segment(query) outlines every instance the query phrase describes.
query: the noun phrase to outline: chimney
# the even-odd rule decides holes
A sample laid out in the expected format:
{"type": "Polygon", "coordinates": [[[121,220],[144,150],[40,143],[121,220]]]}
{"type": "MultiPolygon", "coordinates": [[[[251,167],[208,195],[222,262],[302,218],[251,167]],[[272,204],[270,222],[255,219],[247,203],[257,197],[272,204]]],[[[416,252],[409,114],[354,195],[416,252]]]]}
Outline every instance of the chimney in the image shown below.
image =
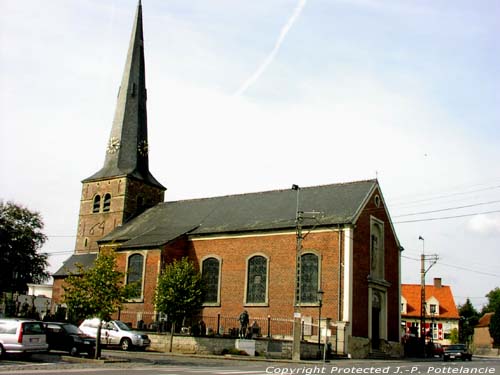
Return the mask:
{"type": "Polygon", "coordinates": [[[434,287],[437,288],[441,288],[442,286],[442,279],[440,278],[434,278],[434,287]]]}

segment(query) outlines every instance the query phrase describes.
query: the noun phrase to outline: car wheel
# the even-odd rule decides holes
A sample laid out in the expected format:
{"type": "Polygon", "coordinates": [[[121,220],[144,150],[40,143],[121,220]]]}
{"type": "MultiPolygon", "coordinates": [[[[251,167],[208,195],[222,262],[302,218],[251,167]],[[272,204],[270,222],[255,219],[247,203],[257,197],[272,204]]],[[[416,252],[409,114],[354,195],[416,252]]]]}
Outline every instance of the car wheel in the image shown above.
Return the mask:
{"type": "Polygon", "coordinates": [[[5,351],[2,345],[0,343],[0,358],[3,358],[5,354],[5,351]]]}
{"type": "Polygon", "coordinates": [[[70,350],[69,353],[72,356],[77,356],[79,353],[79,351],[77,347],[73,346],[70,350]]]}
{"type": "Polygon", "coordinates": [[[123,351],[127,351],[131,349],[132,344],[130,339],[126,338],[123,338],[120,342],[120,346],[123,351]]]}

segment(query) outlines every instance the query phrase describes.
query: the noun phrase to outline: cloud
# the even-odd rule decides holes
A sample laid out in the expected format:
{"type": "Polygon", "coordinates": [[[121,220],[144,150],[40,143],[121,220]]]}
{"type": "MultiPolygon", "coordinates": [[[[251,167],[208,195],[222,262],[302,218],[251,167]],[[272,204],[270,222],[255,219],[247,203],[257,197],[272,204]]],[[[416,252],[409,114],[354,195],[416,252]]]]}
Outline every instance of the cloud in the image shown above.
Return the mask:
{"type": "Polygon", "coordinates": [[[500,215],[476,215],[469,220],[468,225],[468,229],[473,232],[484,235],[500,234],[500,215]]]}
{"type": "Polygon", "coordinates": [[[236,96],[242,95],[251,85],[253,85],[266,69],[270,65],[274,59],[282,44],[287,34],[293,25],[296,20],[300,15],[302,11],[306,4],[307,0],[299,0],[299,1],[293,12],[293,13],[281,30],[278,38],[272,50],[263,62],[254,73],[253,75],[248,78],[234,94],[236,96]]]}

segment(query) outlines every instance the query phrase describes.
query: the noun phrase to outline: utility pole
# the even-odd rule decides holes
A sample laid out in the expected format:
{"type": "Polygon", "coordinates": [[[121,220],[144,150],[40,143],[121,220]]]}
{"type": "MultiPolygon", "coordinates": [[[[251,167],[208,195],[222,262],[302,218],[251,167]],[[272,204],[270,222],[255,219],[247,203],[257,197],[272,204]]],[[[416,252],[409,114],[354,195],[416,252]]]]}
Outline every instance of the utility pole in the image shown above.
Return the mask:
{"type": "Polygon", "coordinates": [[[299,210],[300,188],[299,186],[294,184],[291,189],[297,191],[296,220],[295,218],[296,230],[296,261],[295,284],[294,307],[293,334],[292,360],[300,361],[300,351],[301,329],[302,329],[300,308],[301,296],[300,284],[301,278],[301,260],[302,242],[303,238],[302,233],[302,229],[303,213],[299,210]]]}
{"type": "Polygon", "coordinates": [[[436,263],[439,258],[437,254],[425,255],[425,241],[423,237],[419,235],[419,238],[422,242],[421,266],[420,270],[421,280],[421,300],[420,323],[420,337],[422,344],[422,352],[425,356],[425,335],[426,331],[425,329],[426,307],[425,279],[425,274],[429,271],[432,266],[436,263]],[[426,270],[425,263],[428,259],[431,263],[426,270]]]}

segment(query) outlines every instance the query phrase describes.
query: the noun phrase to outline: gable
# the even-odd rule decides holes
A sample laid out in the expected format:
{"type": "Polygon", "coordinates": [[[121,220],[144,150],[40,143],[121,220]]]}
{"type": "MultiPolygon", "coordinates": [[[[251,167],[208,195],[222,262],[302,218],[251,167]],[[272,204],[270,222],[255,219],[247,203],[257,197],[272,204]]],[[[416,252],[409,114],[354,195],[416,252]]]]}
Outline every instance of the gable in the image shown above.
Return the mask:
{"type": "MultiPolygon", "coordinates": [[[[436,315],[442,318],[459,319],[459,315],[450,286],[444,285],[440,287],[436,287],[432,285],[425,285],[426,300],[427,302],[432,301],[438,301],[439,309],[439,313],[436,315]]],[[[421,286],[418,284],[401,284],[401,293],[407,302],[407,313],[402,315],[408,317],[420,317],[421,299],[421,286]]]]}

